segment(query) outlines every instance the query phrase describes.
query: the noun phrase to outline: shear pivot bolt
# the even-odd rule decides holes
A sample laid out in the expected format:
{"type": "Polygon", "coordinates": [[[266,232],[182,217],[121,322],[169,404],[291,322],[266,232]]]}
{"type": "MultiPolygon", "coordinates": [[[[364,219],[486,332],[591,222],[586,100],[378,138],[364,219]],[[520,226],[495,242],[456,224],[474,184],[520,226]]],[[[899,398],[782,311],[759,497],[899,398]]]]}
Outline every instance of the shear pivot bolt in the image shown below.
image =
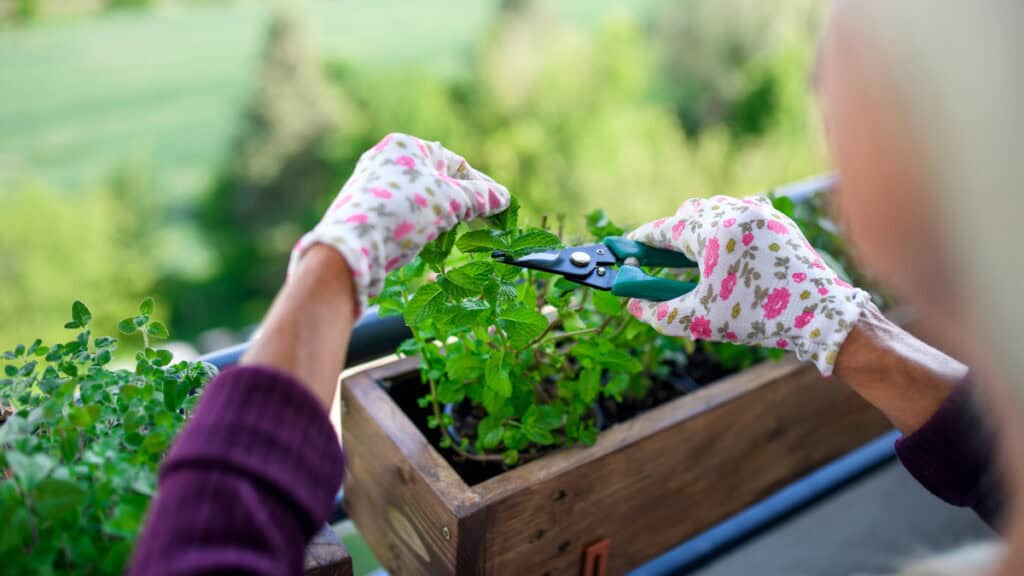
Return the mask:
{"type": "Polygon", "coordinates": [[[574,265],[578,267],[583,267],[588,265],[591,261],[590,255],[585,252],[580,251],[576,251],[571,253],[570,258],[570,262],[574,265]]]}
{"type": "Polygon", "coordinates": [[[599,276],[604,276],[606,273],[606,269],[603,267],[598,267],[596,270],[596,274],[599,276]]]}

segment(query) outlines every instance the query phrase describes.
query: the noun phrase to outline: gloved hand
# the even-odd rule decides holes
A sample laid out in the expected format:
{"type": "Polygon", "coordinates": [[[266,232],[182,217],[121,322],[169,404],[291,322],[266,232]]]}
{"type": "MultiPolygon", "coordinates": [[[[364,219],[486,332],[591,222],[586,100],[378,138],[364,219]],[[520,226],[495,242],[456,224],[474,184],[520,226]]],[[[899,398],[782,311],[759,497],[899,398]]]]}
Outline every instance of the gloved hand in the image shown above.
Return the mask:
{"type": "Polygon", "coordinates": [[[394,133],[390,134],[361,156],[351,177],[345,184],[321,221],[298,241],[291,254],[289,272],[293,271],[304,254],[313,244],[322,243],[337,249],[348,263],[358,293],[359,313],[365,310],[367,299],[380,293],[386,273],[411,261],[426,244],[461,221],[495,214],[506,209],[511,201],[506,188],[474,169],[460,156],[446,149],[438,142],[429,143],[412,136],[394,133]]]}
{"type": "Polygon", "coordinates": [[[823,375],[831,375],[839,349],[870,299],[867,293],[846,283],[827,267],[793,221],[772,207],[768,199],[760,197],[739,199],[717,196],[710,199],[691,199],[682,204],[674,216],[645,224],[630,234],[629,238],[653,246],[680,251],[699,265],[701,278],[696,290],[673,300],[660,303],[634,299],[628,305],[631,313],[664,334],[793,350],[799,359],[812,361],[823,375]]]}

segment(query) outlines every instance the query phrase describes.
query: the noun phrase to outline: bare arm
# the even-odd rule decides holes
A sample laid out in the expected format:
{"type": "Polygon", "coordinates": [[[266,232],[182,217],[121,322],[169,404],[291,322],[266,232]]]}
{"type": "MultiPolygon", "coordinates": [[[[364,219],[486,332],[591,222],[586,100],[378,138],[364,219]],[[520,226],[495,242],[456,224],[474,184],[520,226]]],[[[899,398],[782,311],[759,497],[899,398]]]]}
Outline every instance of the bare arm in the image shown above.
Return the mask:
{"type": "Polygon", "coordinates": [[[967,373],[966,366],[916,338],[884,317],[875,306],[870,305],[844,343],[837,358],[835,374],[867,400],[882,411],[896,427],[906,434],[916,431],[933,415],[967,373]]]}
{"type": "Polygon", "coordinates": [[[288,373],[306,385],[328,410],[331,406],[337,385],[337,380],[345,362],[345,355],[355,317],[355,293],[350,271],[345,259],[335,250],[325,245],[317,245],[310,249],[295,272],[278,294],[261,328],[260,333],[242,359],[240,364],[256,364],[273,367],[288,373]]]}

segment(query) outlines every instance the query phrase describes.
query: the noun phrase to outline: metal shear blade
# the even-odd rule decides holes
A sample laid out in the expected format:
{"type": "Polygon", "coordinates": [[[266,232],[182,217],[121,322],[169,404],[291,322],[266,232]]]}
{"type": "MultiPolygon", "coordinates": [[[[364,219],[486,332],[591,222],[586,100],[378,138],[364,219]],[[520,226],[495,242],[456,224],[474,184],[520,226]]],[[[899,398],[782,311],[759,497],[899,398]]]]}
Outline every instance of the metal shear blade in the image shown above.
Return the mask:
{"type": "Polygon", "coordinates": [[[604,290],[610,290],[614,283],[617,273],[616,265],[617,259],[604,244],[593,244],[556,250],[541,251],[514,258],[501,251],[493,252],[492,257],[505,263],[547,272],[560,274],[568,280],[582,285],[604,290]]]}

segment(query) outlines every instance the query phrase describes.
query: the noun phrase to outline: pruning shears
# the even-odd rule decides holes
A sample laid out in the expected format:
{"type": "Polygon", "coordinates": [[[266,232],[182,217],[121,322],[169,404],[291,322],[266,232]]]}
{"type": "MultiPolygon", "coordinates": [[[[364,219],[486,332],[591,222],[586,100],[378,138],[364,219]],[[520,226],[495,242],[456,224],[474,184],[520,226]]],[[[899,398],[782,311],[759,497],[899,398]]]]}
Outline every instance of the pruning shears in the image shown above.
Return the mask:
{"type": "Polygon", "coordinates": [[[692,291],[697,285],[696,283],[657,277],[645,273],[636,265],[673,268],[697,268],[697,264],[678,252],[654,247],[619,236],[611,236],[603,239],[601,243],[567,247],[562,249],[533,252],[520,257],[513,257],[503,251],[492,252],[493,258],[503,263],[561,275],[572,282],[600,290],[609,290],[616,296],[637,298],[655,301],[671,300],[692,291]]]}

